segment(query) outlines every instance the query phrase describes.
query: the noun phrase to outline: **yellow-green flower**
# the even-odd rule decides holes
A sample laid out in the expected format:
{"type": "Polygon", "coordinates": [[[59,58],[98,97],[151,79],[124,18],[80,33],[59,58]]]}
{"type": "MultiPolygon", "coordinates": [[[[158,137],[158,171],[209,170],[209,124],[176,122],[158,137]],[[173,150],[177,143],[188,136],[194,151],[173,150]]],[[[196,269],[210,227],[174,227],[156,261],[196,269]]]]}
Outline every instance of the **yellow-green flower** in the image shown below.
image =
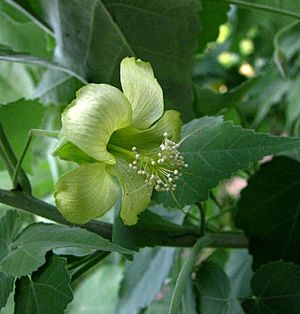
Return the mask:
{"type": "Polygon", "coordinates": [[[125,224],[132,225],[137,222],[137,217],[150,203],[153,186],[157,191],[167,191],[176,189],[175,182],[185,164],[181,155],[177,149],[180,130],[182,124],[178,112],[171,110],[164,112],[163,95],[161,87],[155,78],[150,64],[133,58],[125,58],[121,63],[120,75],[123,92],[113,86],[105,84],[88,84],[77,91],[76,98],[65,110],[62,116],[62,136],[53,154],[63,159],[78,162],[79,167],[63,175],[56,184],[54,195],[58,209],[67,220],[74,223],[86,223],[91,219],[101,216],[113,207],[122,189],[122,202],[120,214],[125,224]]]}

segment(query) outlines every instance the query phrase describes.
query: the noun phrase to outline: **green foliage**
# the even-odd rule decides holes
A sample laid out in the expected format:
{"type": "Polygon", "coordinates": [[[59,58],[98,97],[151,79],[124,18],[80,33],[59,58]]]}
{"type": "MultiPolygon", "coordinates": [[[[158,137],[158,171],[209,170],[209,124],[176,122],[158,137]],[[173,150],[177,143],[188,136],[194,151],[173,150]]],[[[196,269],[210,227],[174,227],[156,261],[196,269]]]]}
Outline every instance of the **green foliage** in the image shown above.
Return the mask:
{"type": "Polygon", "coordinates": [[[175,257],[176,250],[173,248],[145,248],[135,255],[133,263],[128,264],[125,270],[123,280],[122,280],[119,292],[119,299],[116,313],[120,314],[123,313],[130,313],[134,314],[150,305],[155,296],[159,291],[169,273],[175,257]]]}
{"type": "MultiPolygon", "coordinates": [[[[1,219],[0,226],[0,261],[2,261],[9,252],[9,247],[14,238],[20,230],[21,225],[16,212],[10,211],[1,219]]],[[[8,297],[10,293],[13,289],[14,277],[6,274],[0,271],[0,292],[1,290],[0,299],[0,309],[5,306],[8,297]]]]}
{"type": "Polygon", "coordinates": [[[211,115],[216,115],[227,109],[238,105],[249,89],[251,89],[258,79],[249,79],[249,80],[241,84],[224,94],[222,94],[208,87],[200,87],[197,85],[195,86],[196,92],[196,98],[195,109],[196,113],[200,116],[211,115]]]}
{"type": "Polygon", "coordinates": [[[250,281],[253,274],[252,267],[252,258],[247,250],[235,250],[229,257],[227,261],[224,269],[230,281],[232,294],[235,295],[239,299],[245,299],[250,297],[251,295],[250,281]]]}
{"type": "Polygon", "coordinates": [[[50,57],[51,51],[47,44],[47,37],[44,32],[32,21],[26,16],[17,11],[12,9],[9,4],[4,1],[2,1],[0,5],[0,17],[1,15],[0,24],[1,31],[0,42],[2,44],[10,47],[16,51],[20,51],[28,53],[45,58],[50,57]]]}
{"type": "Polygon", "coordinates": [[[240,314],[244,313],[238,300],[236,296],[232,292],[228,278],[220,266],[212,262],[204,262],[197,271],[195,280],[194,281],[197,293],[199,294],[199,303],[198,308],[200,313],[207,314],[212,313],[222,313],[231,314],[233,313],[240,314]]]}
{"type": "Polygon", "coordinates": [[[0,103],[4,104],[13,102],[21,98],[25,97],[27,98],[31,96],[34,90],[35,86],[33,67],[26,65],[19,64],[15,63],[5,62],[0,62],[0,103]],[[12,77],[17,77],[20,79],[17,81],[7,80],[8,75],[12,77]]]}
{"type": "Polygon", "coordinates": [[[276,157],[271,161],[262,165],[260,169],[249,181],[248,187],[242,192],[242,196],[237,206],[236,221],[237,225],[244,230],[250,240],[250,251],[254,259],[254,267],[256,268],[262,264],[281,259],[300,264],[299,239],[299,226],[300,222],[299,211],[300,163],[286,157],[276,157]]]}
{"type": "Polygon", "coordinates": [[[66,265],[66,260],[57,256],[53,255],[47,258],[47,262],[40,268],[38,272],[34,272],[30,277],[26,276],[16,281],[15,302],[15,309],[14,313],[16,314],[46,313],[63,313],[67,306],[72,301],[73,295],[70,286],[70,276],[68,273],[66,265]]]}
{"type": "Polygon", "coordinates": [[[242,129],[241,127],[235,126],[230,122],[223,122],[221,118],[206,117],[192,121],[184,126],[182,133],[182,138],[181,151],[188,165],[188,167],[179,181],[178,188],[173,194],[156,194],[157,200],[163,202],[165,206],[174,207],[181,207],[187,204],[192,204],[197,201],[202,201],[207,199],[209,190],[218,185],[220,180],[230,177],[235,171],[249,167],[250,163],[260,160],[264,156],[281,152],[291,149],[299,147],[300,143],[300,139],[275,137],[264,134],[257,134],[251,130],[242,129]]]}
{"type": "MultiPolygon", "coordinates": [[[[16,102],[4,105],[0,105],[0,122],[6,133],[12,147],[17,156],[19,157],[27,139],[29,130],[35,128],[41,128],[43,125],[43,117],[45,113],[46,109],[42,104],[35,100],[25,100],[23,99],[16,102]]],[[[25,169],[31,169],[31,164],[33,160],[33,152],[31,147],[29,152],[24,162],[25,169]]],[[[5,166],[0,162],[0,169],[2,170],[5,166]]]]}
{"type": "Polygon", "coordinates": [[[197,230],[179,225],[172,222],[167,219],[163,219],[160,215],[146,209],[139,217],[138,223],[133,226],[125,226],[118,214],[115,217],[113,231],[113,241],[118,244],[122,246],[133,250],[137,250],[141,247],[148,246],[152,246],[156,245],[161,242],[165,239],[170,236],[179,236],[188,233],[197,234],[197,230]]]}
{"type": "Polygon", "coordinates": [[[74,292],[74,300],[69,305],[66,311],[69,314],[89,314],[95,312],[106,314],[114,314],[114,312],[118,298],[118,289],[120,281],[122,277],[122,266],[110,264],[106,263],[100,267],[93,268],[84,278],[81,278],[74,292]],[[101,283],[101,287],[99,290],[99,283],[101,283]]]}
{"type": "Polygon", "coordinates": [[[1,290],[0,299],[0,309],[6,305],[9,295],[13,289],[14,285],[14,279],[12,276],[8,276],[1,272],[0,273],[0,292],[1,290]]]}
{"type": "Polygon", "coordinates": [[[208,0],[203,0],[201,3],[200,19],[201,25],[201,32],[199,38],[199,50],[201,51],[205,49],[207,44],[216,40],[219,34],[219,29],[220,25],[226,23],[227,19],[226,15],[229,10],[229,5],[226,3],[221,3],[215,2],[208,0]],[[214,22],[212,23],[211,19],[212,15],[214,18],[214,22]]]}
{"type": "Polygon", "coordinates": [[[129,250],[121,247],[111,242],[83,229],[77,228],[73,228],[51,224],[37,223],[30,225],[25,229],[12,241],[11,241],[9,249],[3,258],[0,264],[2,270],[6,273],[18,277],[30,274],[45,262],[45,258],[46,252],[56,248],[75,247],[83,247],[98,250],[119,252],[120,253],[128,254],[133,253],[129,250]]]}
{"type": "MultiPolygon", "coordinates": [[[[67,66],[91,82],[109,83],[113,85],[119,85],[119,63],[126,56],[136,56],[155,65],[154,70],[164,90],[167,102],[172,103],[172,107],[179,108],[183,102],[186,108],[183,113],[186,118],[191,117],[192,113],[191,106],[193,99],[191,79],[191,72],[193,63],[192,56],[196,48],[197,36],[199,31],[198,10],[198,2],[194,0],[189,0],[184,3],[178,0],[156,1],[154,5],[150,2],[115,1],[117,2],[90,0],[84,4],[74,0],[60,3],[57,7],[54,2],[45,3],[38,1],[30,9],[41,6],[42,10],[38,12],[38,18],[49,23],[57,40],[57,46],[56,61],[63,65],[67,66]],[[75,24],[69,23],[69,16],[74,17],[75,24]],[[184,45],[179,44],[184,41],[184,45]]],[[[57,78],[57,73],[50,72],[45,74],[48,86],[56,82],[58,91],[67,89],[66,77],[57,78]]],[[[63,102],[56,98],[44,95],[44,97],[49,97],[57,102],[63,102]]],[[[46,85],[44,79],[41,84],[46,85]]],[[[52,87],[51,94],[55,93],[52,87]]]]}
{"type": "Polygon", "coordinates": [[[254,295],[251,299],[244,301],[243,306],[246,313],[261,313],[270,314],[288,313],[295,314],[299,312],[300,305],[299,300],[300,286],[299,288],[300,271],[300,267],[291,263],[285,263],[280,261],[264,265],[259,269],[257,270],[252,279],[251,286],[254,295]]]}
{"type": "MultiPolygon", "coordinates": [[[[300,271],[299,231],[300,115],[299,95],[300,72],[300,1],[284,0],[152,0],[70,0],[66,1],[22,0],[2,0],[0,6],[0,195],[2,219],[0,223],[0,311],[7,314],[62,313],[74,314],[153,313],[185,314],[228,313],[299,314],[300,271]],[[89,158],[71,140],[73,133],[85,127],[77,124],[70,134],[69,142],[60,141],[60,148],[54,151],[63,161],[51,155],[55,142],[46,140],[33,141],[17,176],[17,182],[12,189],[11,180],[30,128],[43,128],[58,131],[61,127],[61,112],[75,98],[77,90],[88,83],[106,83],[120,88],[120,61],[131,56],[150,62],[163,92],[165,109],[175,109],[156,130],[153,108],[162,108],[162,98],[145,104],[141,121],[148,121],[149,133],[139,129],[124,130],[107,138],[125,157],[122,166],[122,182],[133,189],[123,192],[135,211],[146,187],[143,177],[131,177],[132,146],[154,147],[153,156],[157,156],[165,132],[180,144],[178,148],[188,166],[184,168],[174,191],[152,193],[152,202],[133,226],[124,225],[119,214],[121,204],[117,203],[105,216],[76,227],[67,222],[53,205],[53,188],[61,175],[77,166],[73,162],[90,164],[100,160],[89,158]],[[174,135],[180,128],[179,114],[184,122],[180,139],[174,135]],[[11,211],[11,207],[30,212],[24,215],[11,211]],[[41,223],[35,214],[51,220],[41,223]],[[261,164],[260,160],[266,156],[268,161],[261,164]]],[[[98,210],[107,181],[96,180],[89,186],[80,172],[77,179],[83,206],[76,202],[79,212],[86,213],[90,200],[87,195],[94,190],[93,205],[98,210]]],[[[117,112],[100,113],[104,123],[87,124],[86,131],[98,140],[95,129],[108,125],[117,112]]],[[[141,93],[128,100],[141,109],[139,97],[151,97],[151,87],[147,85],[148,95],[141,93]]],[[[113,185],[119,192],[113,167],[98,163],[111,173],[113,185]]],[[[159,170],[175,177],[165,163],[159,170]]],[[[98,149],[97,144],[88,143],[86,149],[98,149]]],[[[103,149],[113,150],[104,140],[103,149]]],[[[107,188],[107,196],[112,196],[112,189],[107,188]]]]}

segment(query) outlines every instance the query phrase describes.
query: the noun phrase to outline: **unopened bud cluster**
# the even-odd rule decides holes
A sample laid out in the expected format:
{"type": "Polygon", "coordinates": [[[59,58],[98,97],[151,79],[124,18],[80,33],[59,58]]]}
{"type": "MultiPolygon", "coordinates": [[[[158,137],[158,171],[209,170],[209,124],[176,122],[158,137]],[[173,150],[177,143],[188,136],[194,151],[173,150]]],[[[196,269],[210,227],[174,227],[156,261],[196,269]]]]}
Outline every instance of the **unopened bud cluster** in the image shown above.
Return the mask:
{"type": "Polygon", "coordinates": [[[129,167],[145,178],[145,182],[152,186],[152,183],[157,191],[174,191],[176,188],[176,182],[182,174],[182,169],[189,166],[184,162],[184,158],[178,150],[179,144],[177,144],[173,141],[169,140],[167,132],[163,132],[164,139],[162,143],[157,150],[149,154],[144,155],[139,152],[136,147],[132,147],[132,150],[135,154],[135,160],[129,164],[129,167]]]}

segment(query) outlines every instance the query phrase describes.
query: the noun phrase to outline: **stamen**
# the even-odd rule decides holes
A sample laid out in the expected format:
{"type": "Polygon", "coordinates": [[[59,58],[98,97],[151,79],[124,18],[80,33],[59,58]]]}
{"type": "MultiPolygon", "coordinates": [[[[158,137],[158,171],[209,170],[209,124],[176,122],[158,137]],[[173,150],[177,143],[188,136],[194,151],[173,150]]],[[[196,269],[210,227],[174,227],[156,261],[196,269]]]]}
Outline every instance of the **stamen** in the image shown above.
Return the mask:
{"type": "Polygon", "coordinates": [[[144,177],[145,183],[154,186],[155,190],[160,191],[174,191],[176,188],[175,180],[176,182],[182,174],[182,169],[189,166],[184,162],[184,158],[178,150],[179,144],[175,143],[175,142],[168,139],[168,133],[164,131],[163,135],[164,139],[161,145],[155,150],[147,154],[138,151],[138,149],[133,145],[132,150],[135,154],[135,160],[129,163],[129,167],[135,171],[140,175],[144,177]]]}

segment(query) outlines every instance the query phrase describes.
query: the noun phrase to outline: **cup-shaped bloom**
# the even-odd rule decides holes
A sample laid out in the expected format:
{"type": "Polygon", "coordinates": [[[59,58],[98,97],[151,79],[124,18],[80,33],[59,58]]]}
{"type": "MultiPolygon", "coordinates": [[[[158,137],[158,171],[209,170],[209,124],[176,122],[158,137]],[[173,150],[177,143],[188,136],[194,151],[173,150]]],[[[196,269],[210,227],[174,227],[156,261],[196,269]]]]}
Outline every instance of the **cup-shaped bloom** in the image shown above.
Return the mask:
{"type": "Polygon", "coordinates": [[[154,75],[152,68],[150,64],[134,58],[125,58],[121,63],[121,83],[123,92],[109,84],[88,84],[77,91],[76,98],[65,110],[62,115],[62,124],[61,137],[53,154],[63,159],[77,162],[79,167],[61,176],[56,184],[54,194],[58,209],[69,222],[81,224],[87,222],[93,218],[100,217],[114,206],[122,190],[122,201],[120,214],[125,224],[132,225],[136,223],[138,214],[144,210],[150,202],[153,187],[159,191],[173,191],[176,187],[175,182],[185,164],[181,155],[177,149],[181,125],[180,114],[172,109],[164,112],[163,95],[162,90],[154,75]]]}

